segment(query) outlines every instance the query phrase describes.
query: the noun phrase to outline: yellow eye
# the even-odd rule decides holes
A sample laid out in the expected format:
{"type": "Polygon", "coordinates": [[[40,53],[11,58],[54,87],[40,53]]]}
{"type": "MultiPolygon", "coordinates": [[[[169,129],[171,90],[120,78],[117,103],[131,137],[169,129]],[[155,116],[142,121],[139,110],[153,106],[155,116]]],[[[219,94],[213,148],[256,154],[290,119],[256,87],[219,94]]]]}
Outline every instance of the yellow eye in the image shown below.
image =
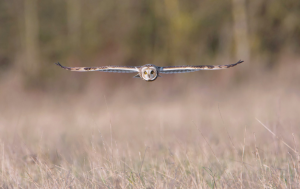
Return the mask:
{"type": "Polygon", "coordinates": [[[149,73],[154,74],[154,71],[153,70],[149,73]]]}
{"type": "Polygon", "coordinates": [[[147,74],[147,71],[144,71],[144,74],[147,74]]]}

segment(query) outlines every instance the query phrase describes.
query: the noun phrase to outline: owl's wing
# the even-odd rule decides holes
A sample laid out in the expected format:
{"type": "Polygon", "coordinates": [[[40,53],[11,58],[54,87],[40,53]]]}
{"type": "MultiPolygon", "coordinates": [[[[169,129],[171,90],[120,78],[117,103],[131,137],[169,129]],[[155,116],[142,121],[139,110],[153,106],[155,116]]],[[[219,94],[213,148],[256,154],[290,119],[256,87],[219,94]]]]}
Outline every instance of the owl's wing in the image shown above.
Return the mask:
{"type": "Polygon", "coordinates": [[[180,73],[184,73],[197,71],[204,70],[217,70],[230,68],[235,66],[239,64],[245,62],[241,60],[240,59],[237,63],[226,65],[208,65],[190,66],[175,66],[163,67],[159,67],[159,73],[167,74],[180,73]]]}
{"type": "Polygon", "coordinates": [[[64,69],[72,71],[84,72],[91,71],[99,71],[106,72],[123,73],[134,73],[139,72],[138,67],[134,66],[110,66],[92,67],[67,67],[63,66],[59,63],[54,63],[57,65],[63,68],[64,69]]]}

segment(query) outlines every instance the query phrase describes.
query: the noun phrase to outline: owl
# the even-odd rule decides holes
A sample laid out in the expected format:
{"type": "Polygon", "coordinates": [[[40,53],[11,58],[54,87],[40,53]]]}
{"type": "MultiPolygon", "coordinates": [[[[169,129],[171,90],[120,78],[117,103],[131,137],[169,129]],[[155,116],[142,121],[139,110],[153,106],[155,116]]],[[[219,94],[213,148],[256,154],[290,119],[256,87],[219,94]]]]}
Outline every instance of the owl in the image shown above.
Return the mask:
{"type": "Polygon", "coordinates": [[[90,67],[67,67],[63,66],[59,63],[55,63],[57,65],[64,69],[72,71],[84,72],[91,71],[111,72],[118,73],[137,73],[137,75],[133,77],[137,78],[141,78],[146,81],[150,82],[156,80],[159,76],[160,78],[160,74],[169,74],[182,73],[193,72],[203,70],[217,70],[230,68],[235,66],[244,62],[244,61],[240,60],[236,63],[227,65],[209,65],[187,66],[172,66],[162,67],[156,66],[152,64],[148,64],[141,66],[112,66],[90,67]]]}

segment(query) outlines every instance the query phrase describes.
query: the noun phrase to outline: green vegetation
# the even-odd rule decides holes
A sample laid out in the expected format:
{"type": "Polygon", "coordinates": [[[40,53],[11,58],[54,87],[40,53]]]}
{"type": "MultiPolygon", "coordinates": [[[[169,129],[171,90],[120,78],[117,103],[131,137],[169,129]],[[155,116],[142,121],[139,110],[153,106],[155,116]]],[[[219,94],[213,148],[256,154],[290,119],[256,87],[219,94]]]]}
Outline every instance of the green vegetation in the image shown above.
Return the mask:
{"type": "Polygon", "coordinates": [[[100,1],[87,0],[47,1],[28,0],[22,1],[0,1],[0,64],[1,70],[10,70],[17,71],[29,78],[28,82],[32,84],[31,76],[43,82],[51,77],[48,71],[52,73],[57,70],[49,68],[52,63],[58,61],[72,65],[76,64],[81,66],[115,64],[137,65],[151,63],[162,65],[195,64],[205,64],[222,60],[227,63],[242,59],[257,65],[258,60],[269,68],[277,64],[281,55],[287,53],[294,55],[298,55],[300,51],[300,4],[299,0],[279,1],[258,0],[254,1],[236,0],[199,1],[193,0],[149,0],[139,1],[135,0],[121,1],[104,0],[100,1]]]}

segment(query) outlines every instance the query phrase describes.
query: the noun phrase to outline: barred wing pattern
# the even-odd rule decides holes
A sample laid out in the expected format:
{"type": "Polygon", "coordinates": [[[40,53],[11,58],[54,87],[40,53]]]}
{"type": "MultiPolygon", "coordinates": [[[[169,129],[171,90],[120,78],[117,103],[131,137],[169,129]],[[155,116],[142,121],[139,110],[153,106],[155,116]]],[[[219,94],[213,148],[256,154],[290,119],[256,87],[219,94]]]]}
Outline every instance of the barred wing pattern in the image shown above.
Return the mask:
{"type": "Polygon", "coordinates": [[[190,66],[176,66],[160,67],[158,68],[159,72],[160,73],[167,74],[182,73],[193,72],[203,70],[217,70],[230,68],[235,66],[239,64],[245,62],[241,60],[240,59],[237,63],[226,65],[208,65],[190,66]]]}
{"type": "Polygon", "coordinates": [[[91,71],[111,72],[118,73],[134,73],[139,72],[139,66],[110,66],[92,67],[69,67],[63,66],[59,63],[56,63],[56,64],[64,69],[72,71],[82,72],[91,71]]]}

